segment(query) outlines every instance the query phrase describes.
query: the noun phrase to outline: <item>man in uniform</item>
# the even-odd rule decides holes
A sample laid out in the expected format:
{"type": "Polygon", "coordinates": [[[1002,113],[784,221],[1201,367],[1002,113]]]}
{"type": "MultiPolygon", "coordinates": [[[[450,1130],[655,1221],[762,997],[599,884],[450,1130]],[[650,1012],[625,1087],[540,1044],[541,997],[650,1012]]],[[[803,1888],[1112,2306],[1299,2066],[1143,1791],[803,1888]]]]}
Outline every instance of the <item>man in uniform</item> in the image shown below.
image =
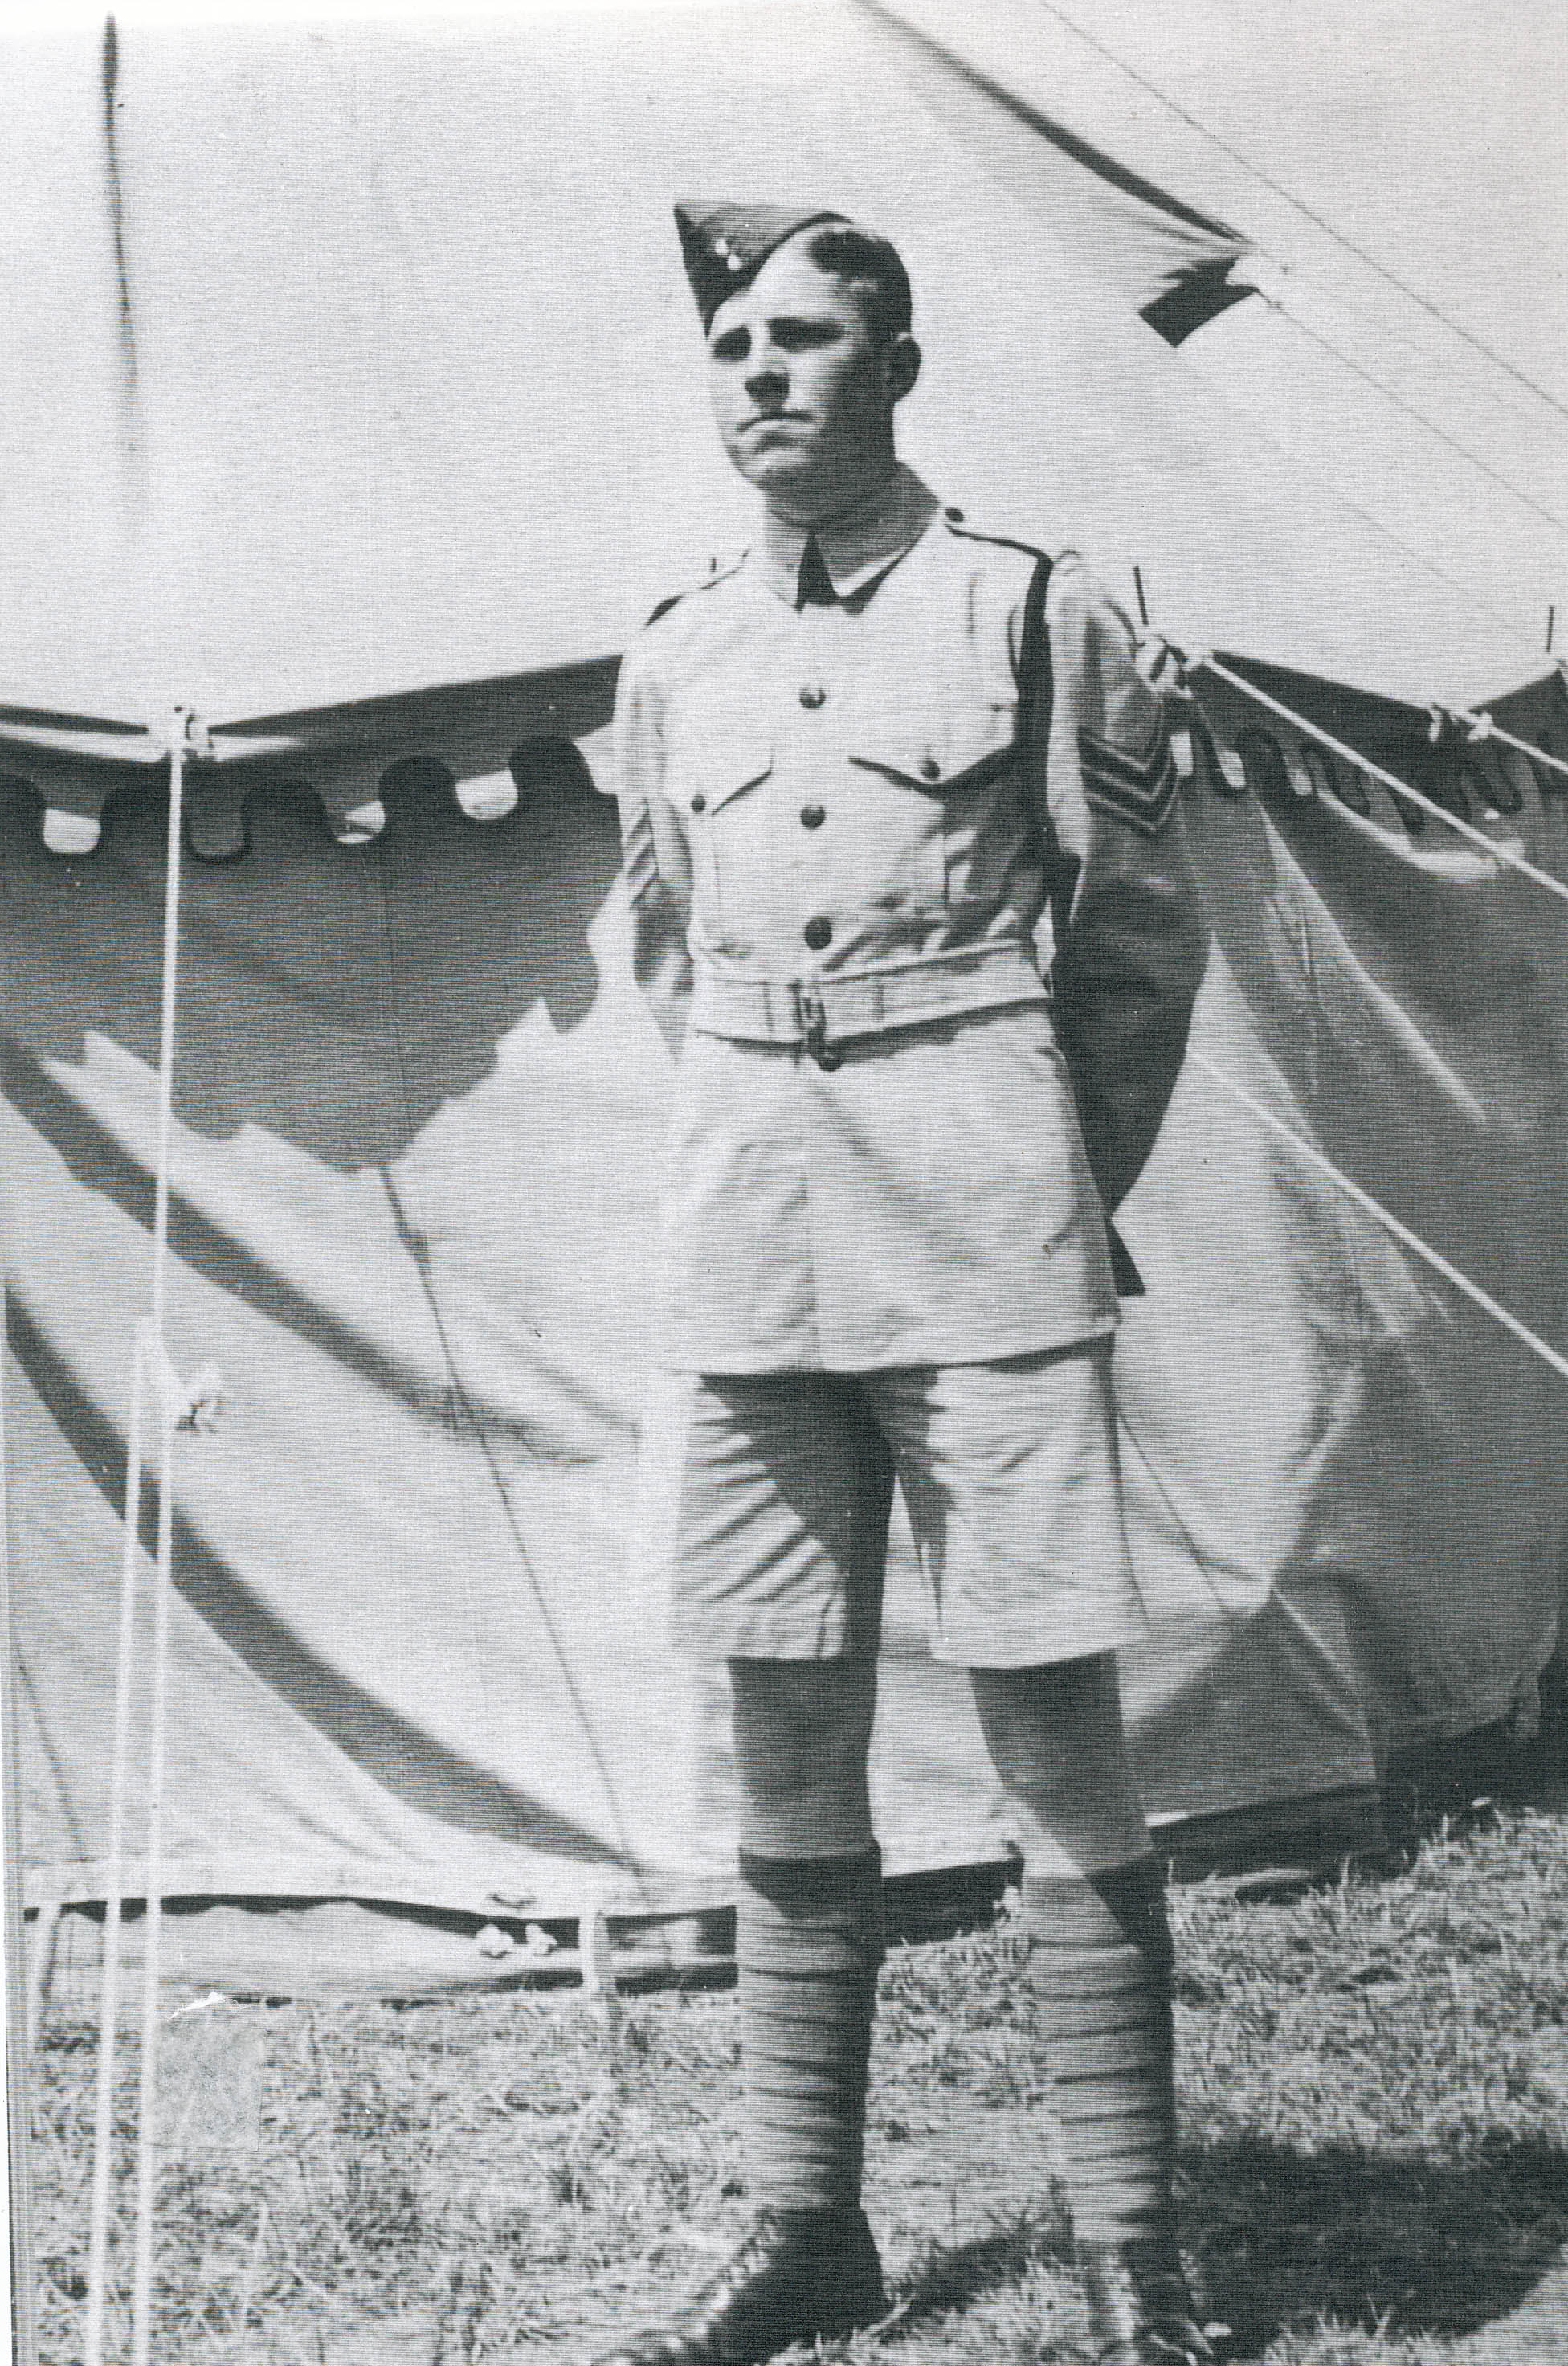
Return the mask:
{"type": "Polygon", "coordinates": [[[875,2320],[886,2303],[859,2193],[867,2059],[881,1941],[881,1874],[865,1788],[887,1516],[898,1480],[931,1594],[935,1655],[964,1666],[1026,1854],[1023,1901],[1097,2355],[1111,2366],[1209,2358],[1183,2282],[1173,2226],[1170,1949],[1160,1881],[1124,1748],[1113,1652],[1144,1628],[1123,1539],[1109,1367],[1118,1286],[1140,1287],[1107,1219],[1145,1163],[1179,1069],[1204,954],[1159,686],[1169,653],[1135,637],[1078,559],[976,534],[896,458],[893,417],[919,368],[905,268],[888,243],[832,212],[691,202],[676,208],[723,444],[764,503],[760,540],[739,563],[660,609],[625,662],[617,703],[619,794],[637,974],[676,1056],[658,1377],[644,1431],[639,1548],[671,1572],[677,1642],[730,1665],[742,1817],[737,1948],[752,2231],[732,2261],[670,2322],[636,2333],[600,2366],[735,2366],[875,2320]],[[1035,959],[1036,923],[1053,919],[1050,989],[1035,959]]]}

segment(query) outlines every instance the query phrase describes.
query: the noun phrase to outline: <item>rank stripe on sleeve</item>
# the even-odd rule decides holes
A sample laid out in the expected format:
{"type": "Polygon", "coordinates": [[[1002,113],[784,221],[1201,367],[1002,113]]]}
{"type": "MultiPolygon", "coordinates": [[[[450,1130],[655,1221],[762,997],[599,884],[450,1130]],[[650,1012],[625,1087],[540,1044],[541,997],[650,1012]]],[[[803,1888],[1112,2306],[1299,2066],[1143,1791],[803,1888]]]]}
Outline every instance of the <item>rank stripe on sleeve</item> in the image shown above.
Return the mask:
{"type": "Polygon", "coordinates": [[[1086,796],[1090,805],[1153,838],[1166,827],[1179,786],[1163,716],[1157,716],[1147,751],[1141,759],[1081,726],[1077,733],[1078,753],[1086,796]]]}

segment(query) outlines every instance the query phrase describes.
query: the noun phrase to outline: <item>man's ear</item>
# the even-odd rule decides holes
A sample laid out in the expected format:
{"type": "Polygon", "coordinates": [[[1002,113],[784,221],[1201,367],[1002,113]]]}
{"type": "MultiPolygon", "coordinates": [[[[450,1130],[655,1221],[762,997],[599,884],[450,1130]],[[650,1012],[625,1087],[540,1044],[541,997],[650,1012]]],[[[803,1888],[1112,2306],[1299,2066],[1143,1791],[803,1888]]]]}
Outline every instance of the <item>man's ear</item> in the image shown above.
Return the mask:
{"type": "Polygon", "coordinates": [[[897,404],[911,390],[918,377],[921,363],[920,349],[912,335],[905,332],[897,334],[889,342],[885,359],[886,385],[889,401],[897,404]]]}

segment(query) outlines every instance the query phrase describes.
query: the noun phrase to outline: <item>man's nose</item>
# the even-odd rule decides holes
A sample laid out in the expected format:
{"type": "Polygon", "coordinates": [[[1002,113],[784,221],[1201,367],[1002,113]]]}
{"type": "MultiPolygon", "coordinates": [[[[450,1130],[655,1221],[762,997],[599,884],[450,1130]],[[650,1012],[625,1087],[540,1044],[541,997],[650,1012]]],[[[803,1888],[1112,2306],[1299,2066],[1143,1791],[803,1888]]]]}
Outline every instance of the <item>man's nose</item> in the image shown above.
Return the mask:
{"type": "Polygon", "coordinates": [[[756,354],[745,380],[748,394],[755,401],[774,399],[787,388],[787,371],[775,349],[764,347],[756,354]]]}

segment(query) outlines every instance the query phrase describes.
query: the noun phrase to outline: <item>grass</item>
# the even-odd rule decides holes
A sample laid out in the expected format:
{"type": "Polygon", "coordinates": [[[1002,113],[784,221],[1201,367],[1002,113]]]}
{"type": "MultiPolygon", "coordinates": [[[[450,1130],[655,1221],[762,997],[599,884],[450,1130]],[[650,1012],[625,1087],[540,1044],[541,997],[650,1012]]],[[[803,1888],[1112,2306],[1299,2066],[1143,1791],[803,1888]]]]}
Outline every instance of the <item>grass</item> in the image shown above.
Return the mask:
{"type": "MultiPolygon", "coordinates": [[[[630,2000],[615,2024],[576,1997],[510,1994],[421,2005],[215,2006],[172,2027],[168,2057],[176,2074],[189,2027],[186,2138],[164,2157],[159,2214],[158,2366],[472,2366],[513,2356],[586,2360],[615,2329],[708,2271],[746,2223],[739,2165],[733,1995],[713,1992],[630,2000]]],[[[1490,1818],[1426,1844],[1404,1869],[1258,1900],[1211,1887],[1176,1892],[1184,2233],[1211,2314],[1235,2327],[1237,2356],[1285,2366],[1535,2366],[1568,2360],[1568,2274],[1553,2274],[1568,2236],[1568,1852],[1560,1822],[1531,1814],[1490,1818]]],[[[900,2308],[893,2325],[829,2353],[868,2366],[1036,2366],[1073,2357],[1081,2328],[1017,1931],[1005,1920],[988,1932],[894,1952],[884,1975],[868,2148],[868,2202],[900,2308]]],[[[91,2030],[57,2020],[43,2034],[34,2086],[40,2304],[47,2366],[79,2359],[94,2048],[91,2030]]],[[[120,2128],[128,2157],[134,2096],[127,2079],[120,2128]]]]}

